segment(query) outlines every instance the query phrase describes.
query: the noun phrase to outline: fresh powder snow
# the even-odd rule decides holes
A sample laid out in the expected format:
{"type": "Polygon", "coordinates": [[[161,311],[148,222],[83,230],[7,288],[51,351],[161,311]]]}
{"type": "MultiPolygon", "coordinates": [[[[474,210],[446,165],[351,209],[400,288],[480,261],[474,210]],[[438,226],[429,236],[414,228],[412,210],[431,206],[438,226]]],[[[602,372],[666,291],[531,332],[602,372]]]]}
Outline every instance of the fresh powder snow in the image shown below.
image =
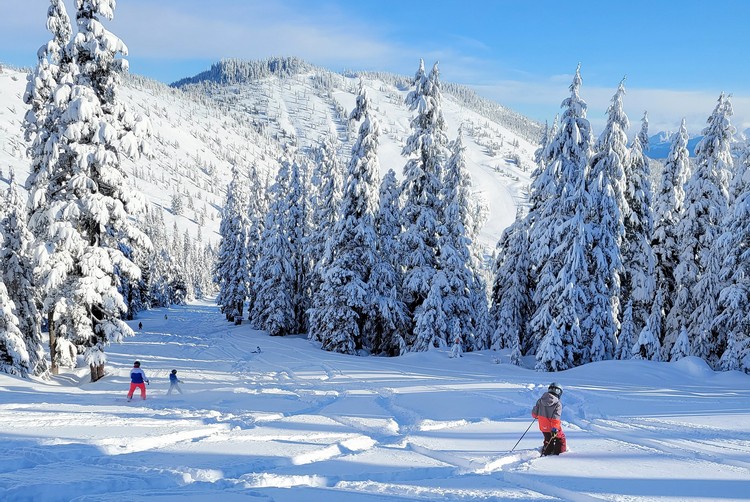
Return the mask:
{"type": "Polygon", "coordinates": [[[91,384],[88,368],[64,369],[49,382],[0,374],[0,499],[17,501],[210,500],[308,501],[312,502],[437,500],[486,501],[746,501],[750,484],[750,375],[711,371],[701,359],[689,357],[672,364],[638,360],[598,362],[552,374],[535,372],[533,358],[524,359],[524,368],[508,364],[509,351],[476,351],[451,359],[449,349],[407,354],[398,358],[354,357],[323,351],[305,336],[271,337],[246,325],[228,323],[212,302],[142,312],[130,325],[137,334],[108,348],[108,374],[91,384]],[[539,457],[542,437],[529,411],[553,379],[563,385],[563,424],[570,451],[558,457],[539,457]],[[150,381],[146,401],[126,401],[131,366],[138,359],[150,381]],[[170,370],[176,369],[185,394],[167,395],[170,370]]]}

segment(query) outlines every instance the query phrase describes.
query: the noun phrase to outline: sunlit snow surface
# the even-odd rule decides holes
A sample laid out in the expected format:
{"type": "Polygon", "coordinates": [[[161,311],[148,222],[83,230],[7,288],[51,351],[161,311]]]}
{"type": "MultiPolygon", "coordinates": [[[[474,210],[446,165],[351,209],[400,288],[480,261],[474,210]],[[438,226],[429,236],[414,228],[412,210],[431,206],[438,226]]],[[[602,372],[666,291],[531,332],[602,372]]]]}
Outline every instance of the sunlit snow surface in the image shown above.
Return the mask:
{"type": "Polygon", "coordinates": [[[229,325],[214,305],[196,304],[142,313],[130,326],[143,322],[143,331],[110,349],[106,378],[90,384],[86,368],[65,371],[50,382],[29,381],[0,374],[0,499],[16,501],[195,500],[323,501],[327,502],[404,500],[495,501],[569,500],[574,501],[715,501],[748,500],[750,483],[750,376],[738,373],[714,373],[693,357],[678,363],[602,362],[551,375],[508,365],[506,354],[487,351],[452,359],[441,350],[395,358],[355,357],[324,352],[303,337],[271,338],[246,326],[229,325]],[[510,451],[532,421],[528,411],[552,379],[565,387],[563,421],[571,451],[559,457],[539,458],[540,434],[534,424],[514,452],[510,451]],[[151,380],[146,401],[125,401],[129,369],[136,358],[151,380]],[[177,369],[185,394],[166,396],[170,370],[177,369]]]}

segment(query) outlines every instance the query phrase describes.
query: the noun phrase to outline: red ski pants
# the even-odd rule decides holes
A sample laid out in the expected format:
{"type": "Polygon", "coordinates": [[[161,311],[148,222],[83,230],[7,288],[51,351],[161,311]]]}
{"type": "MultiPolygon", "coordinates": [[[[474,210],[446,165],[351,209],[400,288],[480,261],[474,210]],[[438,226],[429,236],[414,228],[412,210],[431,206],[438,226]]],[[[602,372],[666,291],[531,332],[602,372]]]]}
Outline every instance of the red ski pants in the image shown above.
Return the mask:
{"type": "Polygon", "coordinates": [[[145,400],[146,398],[146,390],[145,383],[131,383],[130,385],[130,389],[127,396],[128,399],[131,399],[136,389],[136,388],[140,389],[141,398],[145,400]]]}

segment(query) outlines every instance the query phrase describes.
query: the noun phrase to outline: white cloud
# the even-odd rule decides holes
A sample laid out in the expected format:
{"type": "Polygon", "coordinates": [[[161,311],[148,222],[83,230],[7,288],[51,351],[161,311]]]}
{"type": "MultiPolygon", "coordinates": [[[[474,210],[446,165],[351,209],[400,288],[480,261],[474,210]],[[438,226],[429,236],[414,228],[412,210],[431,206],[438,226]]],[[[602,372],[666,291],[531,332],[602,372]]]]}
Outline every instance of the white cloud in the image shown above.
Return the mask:
{"type": "Polygon", "coordinates": [[[147,2],[143,0],[132,0],[119,4],[116,19],[111,29],[127,42],[133,54],[137,53],[139,57],[177,59],[220,59],[225,57],[262,58],[274,55],[294,55],[314,62],[336,65],[338,70],[344,66],[358,68],[364,62],[373,68],[392,64],[394,59],[415,58],[408,50],[388,42],[364,22],[350,18],[336,10],[328,9],[305,12],[290,8],[283,1],[237,2],[217,0],[206,2],[202,8],[190,8],[193,2],[183,4],[147,2]]]}
{"type": "MultiPolygon", "coordinates": [[[[624,98],[624,106],[631,122],[631,135],[640,128],[640,120],[644,111],[648,111],[650,131],[676,130],[684,116],[691,135],[699,135],[716,104],[720,91],[685,91],[660,89],[628,88],[626,81],[626,94],[624,98]]],[[[561,111],[560,104],[570,94],[568,89],[572,76],[563,80],[558,75],[535,81],[505,80],[474,86],[479,93],[539,120],[552,120],[555,114],[561,111]]],[[[595,131],[600,131],[606,121],[606,110],[616,89],[615,84],[610,88],[586,86],[584,74],[584,83],[581,89],[581,96],[588,105],[588,117],[595,131]]],[[[750,127],[750,96],[732,96],[734,114],[732,121],[736,128],[742,130],[750,127]]]]}

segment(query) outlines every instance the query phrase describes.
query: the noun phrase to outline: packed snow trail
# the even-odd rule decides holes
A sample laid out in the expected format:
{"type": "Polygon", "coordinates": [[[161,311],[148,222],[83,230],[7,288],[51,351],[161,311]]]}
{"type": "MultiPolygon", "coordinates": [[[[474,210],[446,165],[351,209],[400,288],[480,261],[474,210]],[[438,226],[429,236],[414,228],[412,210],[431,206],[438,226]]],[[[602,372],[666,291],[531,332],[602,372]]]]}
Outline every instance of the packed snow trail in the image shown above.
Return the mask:
{"type": "Polygon", "coordinates": [[[534,425],[512,454],[510,450],[529,425],[531,407],[553,376],[505,364],[508,354],[493,352],[468,353],[451,360],[445,350],[392,358],[355,357],[322,351],[303,336],[277,338],[226,322],[213,304],[194,304],[142,313],[130,326],[144,328],[123,344],[110,347],[106,378],[91,384],[86,367],[66,371],[47,382],[32,382],[0,374],[0,490],[3,500],[37,501],[184,500],[363,501],[450,500],[461,501],[667,501],[746,500],[750,476],[750,445],[742,428],[750,421],[750,377],[737,373],[714,373],[696,358],[673,364],[638,361],[597,363],[553,375],[565,387],[563,421],[571,451],[559,457],[539,457],[540,434],[534,425]],[[125,402],[130,367],[137,358],[151,382],[146,401],[125,402]],[[177,369],[185,394],[166,395],[170,370],[177,369]]]}

